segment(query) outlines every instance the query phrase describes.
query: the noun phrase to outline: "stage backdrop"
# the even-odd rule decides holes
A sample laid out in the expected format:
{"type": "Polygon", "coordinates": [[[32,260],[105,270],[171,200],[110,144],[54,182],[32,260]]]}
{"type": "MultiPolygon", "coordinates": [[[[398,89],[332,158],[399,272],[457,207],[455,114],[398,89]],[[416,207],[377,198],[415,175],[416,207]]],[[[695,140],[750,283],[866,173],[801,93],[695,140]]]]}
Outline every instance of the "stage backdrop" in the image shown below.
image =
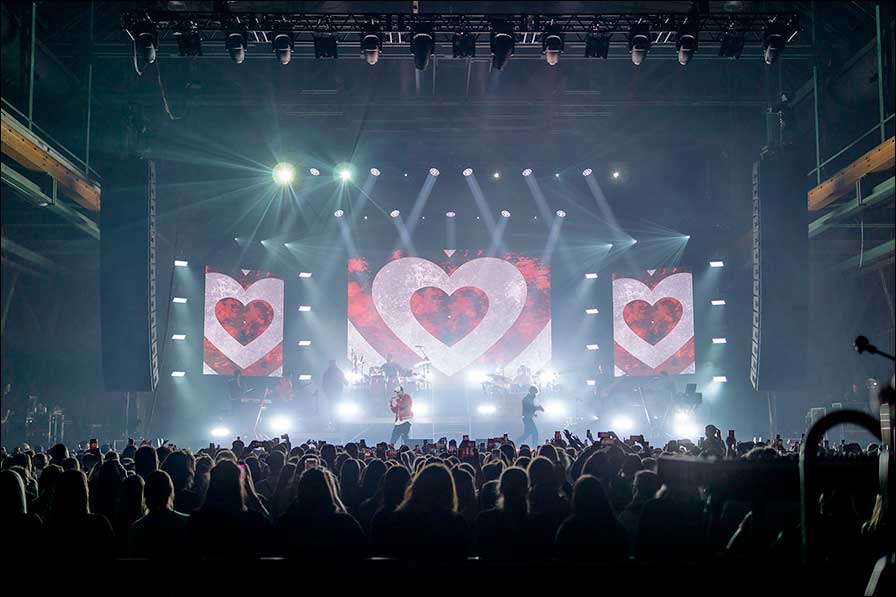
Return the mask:
{"type": "Polygon", "coordinates": [[[547,367],[551,359],[551,291],[550,268],[537,258],[513,253],[489,258],[483,250],[445,250],[427,257],[409,256],[395,250],[387,260],[375,261],[363,256],[348,259],[348,359],[360,361],[363,368],[381,365],[389,353],[400,366],[408,367],[428,356],[435,370],[450,377],[472,369],[493,370],[502,367],[506,375],[513,375],[520,365],[526,365],[534,372],[547,367]]]}
{"type": "Polygon", "coordinates": [[[284,288],[284,280],[268,272],[246,269],[225,273],[207,265],[205,288],[203,373],[213,375],[229,375],[239,368],[247,376],[283,376],[284,288]]]}
{"type": "Polygon", "coordinates": [[[643,271],[632,274],[613,274],[612,279],[615,376],[653,376],[665,371],[670,374],[695,374],[694,308],[693,277],[690,271],[678,267],[643,271]]]}

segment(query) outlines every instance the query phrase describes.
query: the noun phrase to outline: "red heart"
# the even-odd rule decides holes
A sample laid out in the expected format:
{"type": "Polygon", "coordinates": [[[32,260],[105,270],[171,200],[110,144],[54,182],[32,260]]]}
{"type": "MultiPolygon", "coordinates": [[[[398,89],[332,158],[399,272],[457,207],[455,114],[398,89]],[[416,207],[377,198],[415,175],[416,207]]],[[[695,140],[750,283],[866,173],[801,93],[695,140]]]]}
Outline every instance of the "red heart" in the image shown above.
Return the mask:
{"type": "Polygon", "coordinates": [[[215,315],[224,328],[230,335],[244,346],[249,344],[257,338],[271,325],[274,314],[274,309],[268,302],[261,300],[254,300],[246,305],[234,298],[228,297],[218,301],[215,306],[215,315]]]}
{"type": "Polygon", "coordinates": [[[642,300],[632,301],[625,305],[623,312],[623,317],[627,325],[640,337],[652,345],[656,344],[669,334],[681,319],[683,312],[683,306],[676,298],[666,297],[659,300],[652,305],[642,300]]]}
{"type": "Polygon", "coordinates": [[[468,334],[480,324],[488,311],[489,303],[487,296],[482,290],[472,287],[463,287],[449,295],[439,288],[426,287],[418,290],[411,296],[411,311],[420,324],[432,335],[448,346],[452,346],[468,334]]]}

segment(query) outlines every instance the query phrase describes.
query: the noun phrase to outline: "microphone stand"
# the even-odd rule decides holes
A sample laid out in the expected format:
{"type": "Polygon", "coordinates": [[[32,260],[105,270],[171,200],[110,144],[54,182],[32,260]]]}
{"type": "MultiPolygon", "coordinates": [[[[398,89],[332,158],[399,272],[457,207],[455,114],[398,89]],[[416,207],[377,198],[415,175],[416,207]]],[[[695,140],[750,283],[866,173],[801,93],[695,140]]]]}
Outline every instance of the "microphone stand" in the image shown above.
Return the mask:
{"type": "Polygon", "coordinates": [[[868,338],[864,336],[858,336],[854,342],[855,348],[858,353],[868,352],[869,353],[878,355],[892,361],[896,361],[896,357],[880,350],[869,342],[868,338]]]}

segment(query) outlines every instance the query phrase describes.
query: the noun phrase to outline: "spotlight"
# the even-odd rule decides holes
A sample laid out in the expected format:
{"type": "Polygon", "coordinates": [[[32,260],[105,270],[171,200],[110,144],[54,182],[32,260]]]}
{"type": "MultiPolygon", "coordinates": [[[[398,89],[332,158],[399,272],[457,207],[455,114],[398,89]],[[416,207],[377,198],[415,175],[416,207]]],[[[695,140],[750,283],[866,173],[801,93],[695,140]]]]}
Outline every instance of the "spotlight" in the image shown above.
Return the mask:
{"type": "Polygon", "coordinates": [[[515,49],[515,43],[513,25],[504,20],[496,20],[492,22],[492,30],[490,36],[490,45],[492,56],[492,64],[495,69],[500,71],[506,66],[515,49]]]}
{"type": "Polygon", "coordinates": [[[472,175],[473,173],[473,169],[468,167],[469,168],[465,168],[462,172],[463,176],[468,177],[472,175]]]}
{"type": "Polygon", "coordinates": [[[377,64],[382,47],[382,41],[377,27],[371,26],[361,37],[361,52],[366,58],[368,64],[373,65],[377,64]]]}
{"type": "Polygon", "coordinates": [[[344,183],[351,181],[352,177],[352,172],[350,168],[346,167],[342,167],[337,170],[336,175],[339,180],[344,183]]]}
{"type": "MultiPolygon", "coordinates": [[[[719,50],[719,56],[723,57],[740,59],[745,43],[744,35],[732,29],[723,33],[719,50]]],[[[733,25],[728,26],[733,28],[733,25]]]]}
{"type": "Polygon", "coordinates": [[[319,32],[314,34],[314,46],[316,58],[338,58],[338,40],[335,34],[330,32],[319,32]]]}
{"type": "Polygon", "coordinates": [[[555,172],[554,177],[556,178],[560,178],[560,174],[559,172],[555,172]]]}
{"type": "Polygon", "coordinates": [[[396,218],[400,216],[400,211],[396,209],[397,210],[393,210],[389,213],[392,218],[396,218]]]}
{"type": "Polygon", "coordinates": [[[463,32],[461,33],[455,33],[452,38],[452,42],[453,58],[462,58],[475,57],[476,53],[476,36],[467,32],[463,32]]]}
{"type": "Polygon", "coordinates": [[[631,54],[632,62],[636,65],[640,65],[643,61],[649,52],[651,47],[650,30],[649,25],[645,23],[639,23],[632,26],[629,35],[629,49],[631,54]]]}
{"type": "Polygon", "coordinates": [[[279,62],[283,65],[287,65],[291,60],[291,55],[293,50],[294,44],[291,34],[284,33],[280,33],[274,36],[272,43],[272,50],[275,54],[279,62]]]}
{"type": "Polygon", "coordinates": [[[634,429],[634,421],[630,417],[622,415],[623,416],[618,416],[612,419],[611,424],[611,428],[613,431],[617,431],[625,433],[628,433],[634,429]]]}
{"type": "Polygon", "coordinates": [[[188,299],[185,297],[179,297],[175,296],[172,301],[173,303],[178,304],[184,304],[188,302],[188,299]]]}
{"type": "Polygon", "coordinates": [[[171,377],[184,377],[186,373],[182,371],[175,370],[171,372],[171,377]]]}
{"type": "Polygon", "coordinates": [[[434,177],[439,176],[440,173],[438,169],[434,167],[433,167],[429,169],[429,174],[434,177]]]}
{"type": "Polygon", "coordinates": [[[590,351],[595,351],[599,350],[599,345],[597,344],[588,344],[587,346],[586,344],[586,349],[590,351]]]}
{"type": "Polygon", "coordinates": [[[586,273],[585,276],[586,279],[596,279],[598,278],[598,274],[596,273],[586,273]]]}
{"type": "Polygon", "coordinates": [[[503,210],[500,212],[502,217],[507,218],[509,218],[511,215],[510,211],[506,210],[503,210]]]}
{"type": "Polygon", "coordinates": [[[595,387],[596,385],[596,380],[592,379],[588,379],[587,381],[586,379],[586,385],[590,387],[595,387]]]}
{"type": "Polygon", "coordinates": [[[449,218],[454,218],[456,215],[457,214],[453,211],[449,211],[444,215],[449,218]]]}
{"type": "Polygon", "coordinates": [[[612,178],[615,179],[619,179],[621,175],[622,174],[618,171],[613,171],[612,174],[612,178]]]}
{"type": "Polygon", "coordinates": [[[724,267],[724,261],[720,260],[713,260],[715,261],[710,261],[709,264],[711,268],[720,268],[724,267]]]}
{"type": "Polygon", "coordinates": [[[295,177],[295,170],[293,166],[286,162],[280,162],[272,169],[272,177],[277,184],[284,186],[291,184],[295,177]]]}
{"type": "Polygon", "coordinates": [[[557,374],[552,371],[544,371],[537,375],[536,380],[538,384],[544,386],[553,383],[557,380],[557,374]]]}
{"type": "Polygon", "coordinates": [[[594,33],[590,33],[586,36],[585,57],[596,57],[605,59],[607,58],[610,45],[610,37],[594,33]]]}
{"type": "Polygon", "coordinates": [[[358,372],[349,372],[344,375],[346,381],[353,383],[357,383],[363,380],[364,376],[358,372]]]}
{"type": "Polygon", "coordinates": [[[187,21],[180,24],[173,34],[177,43],[180,56],[202,56],[201,39],[201,35],[195,22],[187,21]]]}
{"type": "Polygon", "coordinates": [[[482,404],[477,407],[477,412],[482,415],[492,415],[496,413],[498,408],[493,404],[482,404]]]}
{"type": "Polygon", "coordinates": [[[567,407],[565,403],[557,401],[549,402],[544,404],[544,410],[546,418],[557,419],[561,419],[565,417],[567,413],[567,407]]]}
{"type": "Polygon", "coordinates": [[[188,267],[188,261],[184,260],[175,260],[174,262],[174,266],[179,267],[188,267]]]}
{"type": "Polygon", "coordinates": [[[561,218],[565,218],[567,215],[567,213],[563,210],[557,210],[555,213],[557,217],[561,218]]]}
{"type": "Polygon", "coordinates": [[[723,375],[719,375],[717,376],[713,376],[712,381],[716,383],[727,383],[727,377],[723,375]]]}
{"type": "Polygon", "coordinates": [[[413,405],[413,412],[415,416],[424,417],[429,416],[430,410],[428,404],[419,402],[415,402],[413,405]]]}
{"type": "Polygon", "coordinates": [[[582,171],[582,176],[584,176],[586,177],[591,175],[593,171],[592,170],[591,168],[587,168],[582,171]]]}
{"type": "Polygon", "coordinates": [[[299,278],[308,279],[306,278],[311,278],[313,274],[310,272],[300,272],[298,275],[299,278]]]}
{"type": "Polygon", "coordinates": [[[334,212],[334,216],[337,218],[340,218],[344,216],[344,210],[340,209],[339,209],[334,212]]]}
{"type": "Polygon", "coordinates": [[[584,312],[588,315],[595,315],[599,314],[599,309],[595,308],[587,308],[584,312]]]}
{"type": "Polygon", "coordinates": [[[675,435],[682,439],[687,438],[693,439],[699,434],[699,430],[691,414],[686,412],[681,411],[676,413],[673,419],[672,430],[675,435]]]}
{"type": "Polygon", "coordinates": [[[176,333],[174,335],[173,333],[171,338],[172,340],[181,341],[186,340],[186,334],[176,333]]]}
{"type": "Polygon", "coordinates": [[[552,22],[544,33],[542,44],[542,52],[545,56],[546,61],[548,65],[552,66],[556,65],[559,61],[560,54],[564,51],[564,35],[560,26],[552,22]]]}
{"type": "Polygon", "coordinates": [[[276,434],[281,434],[286,433],[292,430],[292,422],[289,418],[282,416],[276,416],[271,419],[269,426],[272,432],[276,434]]]}
{"type": "Polygon", "coordinates": [[[719,337],[721,338],[712,338],[712,343],[715,344],[725,344],[727,343],[727,339],[723,337],[719,337]]]}
{"type": "Polygon", "coordinates": [[[476,385],[484,383],[489,380],[488,374],[482,370],[474,370],[468,374],[468,381],[472,384],[476,385]]]}
{"type": "Polygon", "coordinates": [[[497,172],[497,171],[493,173],[493,178],[495,179],[499,179],[500,177],[500,172],[497,172]]]}
{"type": "Polygon", "coordinates": [[[309,169],[309,173],[313,176],[315,176],[315,177],[320,175],[320,170],[314,167],[313,167],[309,169]]]}
{"type": "Polygon", "coordinates": [[[723,299],[713,299],[715,300],[711,300],[711,305],[714,306],[725,306],[727,302],[723,299]]]}
{"type": "Polygon", "coordinates": [[[231,431],[229,428],[222,426],[215,426],[210,431],[210,435],[215,438],[225,438],[231,436],[231,431]]]}
{"type": "Polygon", "coordinates": [[[247,47],[246,35],[240,31],[233,31],[228,33],[225,42],[225,47],[229,54],[232,61],[238,64],[242,64],[245,59],[247,47]]]}
{"type": "Polygon", "coordinates": [[[778,23],[771,23],[765,31],[763,39],[764,56],[766,65],[770,65],[776,62],[786,47],[787,39],[787,32],[785,27],[778,23]]]}
{"type": "Polygon", "coordinates": [[[361,413],[361,408],[357,403],[351,402],[344,402],[336,405],[336,412],[339,417],[345,419],[359,416],[361,413]]]}
{"type": "Polygon", "coordinates": [[[532,174],[532,170],[531,168],[527,168],[522,171],[522,175],[525,177],[527,177],[531,175],[532,174]]]}
{"type": "Polygon", "coordinates": [[[424,25],[412,28],[411,35],[410,49],[414,57],[415,68],[421,71],[425,71],[428,67],[432,55],[434,51],[434,38],[431,26],[424,25]]]}
{"type": "Polygon", "coordinates": [[[151,64],[156,62],[158,43],[158,34],[154,24],[148,21],[140,21],[134,28],[131,34],[134,40],[135,47],[139,51],[144,62],[151,64]]]}
{"type": "Polygon", "coordinates": [[[370,174],[376,177],[380,176],[381,172],[378,168],[374,167],[373,167],[369,170],[370,174]]]}
{"type": "Polygon", "coordinates": [[[298,342],[298,346],[301,347],[306,347],[311,346],[312,343],[311,340],[299,340],[298,342]]]}
{"type": "Polygon", "coordinates": [[[678,60],[681,65],[685,65],[689,63],[698,49],[698,30],[696,24],[684,24],[678,31],[676,37],[676,49],[678,53],[678,60]]]}
{"type": "Polygon", "coordinates": [[[313,378],[311,374],[301,374],[297,377],[299,381],[309,381],[313,378]]]}
{"type": "Polygon", "coordinates": [[[313,308],[309,305],[300,305],[298,310],[300,311],[298,312],[310,312],[313,308]]]}

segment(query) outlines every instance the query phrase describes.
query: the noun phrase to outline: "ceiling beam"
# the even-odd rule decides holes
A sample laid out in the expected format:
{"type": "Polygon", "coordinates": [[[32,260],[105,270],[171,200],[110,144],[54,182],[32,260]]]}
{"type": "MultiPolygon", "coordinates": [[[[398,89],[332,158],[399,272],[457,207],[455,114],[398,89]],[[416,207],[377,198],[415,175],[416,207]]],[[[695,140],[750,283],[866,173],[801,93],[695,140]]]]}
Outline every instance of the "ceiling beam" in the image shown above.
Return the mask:
{"type": "Polygon", "coordinates": [[[98,240],[100,236],[100,230],[97,224],[88,217],[47,195],[41,190],[39,186],[6,164],[0,164],[0,181],[8,186],[27,201],[35,206],[53,213],[66,220],[88,235],[98,240]]]}
{"type": "Polygon", "coordinates": [[[879,266],[892,262],[894,254],[896,250],[896,240],[889,240],[870,249],[848,259],[841,264],[841,269],[857,269],[861,266],[862,269],[879,266]]]}
{"type": "Polygon", "coordinates": [[[808,206],[809,211],[817,211],[829,205],[847,193],[854,190],[855,183],[867,174],[882,171],[893,167],[896,162],[896,144],[893,137],[891,137],[823,182],[807,192],[808,206]]]}
{"type": "Polygon", "coordinates": [[[69,197],[86,209],[93,211],[100,211],[100,186],[98,182],[86,176],[68,160],[42,140],[37,135],[4,110],[0,110],[0,151],[30,170],[44,172],[54,178],[69,197]]]}
{"type": "Polygon", "coordinates": [[[867,197],[860,198],[856,197],[809,223],[808,231],[809,239],[818,236],[826,230],[834,227],[835,223],[856,215],[869,208],[884,204],[894,197],[894,189],[895,185],[893,176],[875,187],[867,197]]]}
{"type": "Polygon", "coordinates": [[[0,251],[16,257],[26,262],[30,265],[35,266],[42,270],[50,272],[54,272],[60,269],[56,263],[13,241],[3,236],[0,240],[0,251]]]}

